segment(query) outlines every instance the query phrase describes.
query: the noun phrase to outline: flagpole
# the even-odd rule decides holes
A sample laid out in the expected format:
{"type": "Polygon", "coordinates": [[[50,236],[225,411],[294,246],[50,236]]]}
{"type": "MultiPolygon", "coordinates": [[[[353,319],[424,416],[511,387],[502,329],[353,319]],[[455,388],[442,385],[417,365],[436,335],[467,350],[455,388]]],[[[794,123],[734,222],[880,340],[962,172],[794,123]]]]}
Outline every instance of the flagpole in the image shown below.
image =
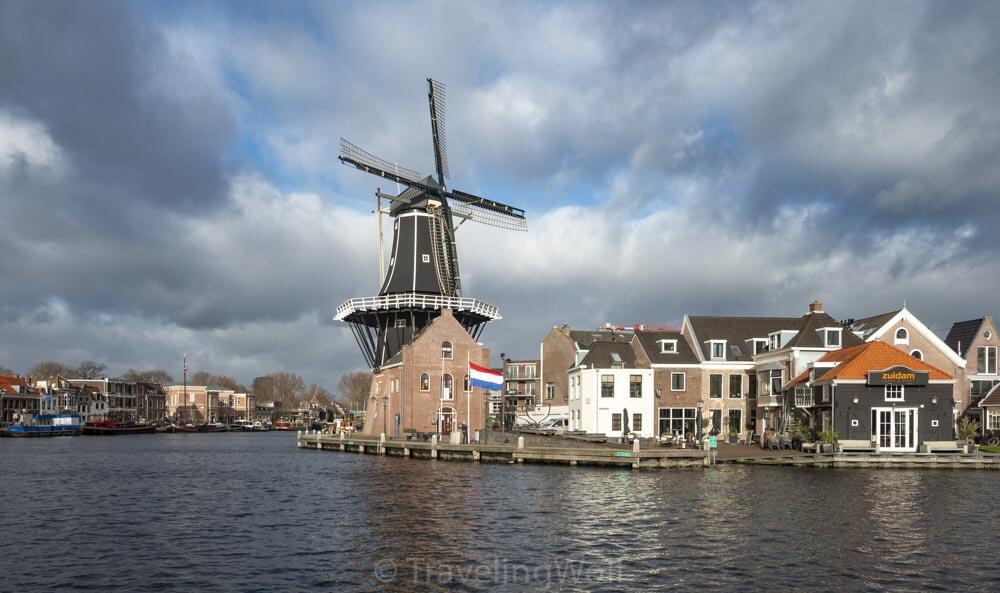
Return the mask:
{"type": "Polygon", "coordinates": [[[468,391],[466,391],[467,399],[467,413],[466,434],[468,434],[471,429],[471,394],[473,387],[472,388],[471,369],[471,352],[467,349],[467,363],[468,391]]]}

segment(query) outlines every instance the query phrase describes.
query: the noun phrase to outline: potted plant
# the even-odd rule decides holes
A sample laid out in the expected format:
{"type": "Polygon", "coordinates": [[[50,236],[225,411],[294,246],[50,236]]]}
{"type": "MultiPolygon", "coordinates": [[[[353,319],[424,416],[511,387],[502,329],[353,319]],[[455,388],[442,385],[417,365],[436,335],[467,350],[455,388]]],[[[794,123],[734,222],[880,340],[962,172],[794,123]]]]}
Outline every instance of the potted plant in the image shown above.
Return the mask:
{"type": "Polygon", "coordinates": [[[966,442],[971,452],[974,448],[975,437],[979,436],[980,422],[965,415],[959,422],[957,429],[958,437],[966,442]]]}
{"type": "Polygon", "coordinates": [[[837,442],[838,436],[836,432],[831,430],[826,431],[819,432],[818,438],[821,443],[822,453],[830,453],[834,452],[834,447],[837,442]]]}
{"type": "Polygon", "coordinates": [[[796,440],[798,440],[799,444],[798,448],[801,449],[803,444],[815,442],[816,436],[812,428],[804,424],[799,424],[796,430],[796,440]]]}
{"type": "Polygon", "coordinates": [[[729,438],[729,444],[737,444],[739,437],[739,428],[735,424],[730,426],[728,434],[729,438]]]}

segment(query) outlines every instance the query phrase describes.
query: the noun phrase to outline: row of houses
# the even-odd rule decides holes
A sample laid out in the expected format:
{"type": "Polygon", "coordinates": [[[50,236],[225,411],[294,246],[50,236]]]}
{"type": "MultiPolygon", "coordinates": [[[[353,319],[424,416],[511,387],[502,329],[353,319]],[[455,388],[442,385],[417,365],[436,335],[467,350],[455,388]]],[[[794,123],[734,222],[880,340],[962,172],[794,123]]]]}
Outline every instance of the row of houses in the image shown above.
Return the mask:
{"type": "Polygon", "coordinates": [[[111,420],[122,423],[149,422],[163,421],[166,416],[165,391],[158,383],[138,382],[115,379],[69,379],[59,376],[41,378],[13,376],[0,376],[0,427],[6,427],[25,422],[36,414],[74,414],[80,417],[81,422],[111,420]]]}
{"type": "Polygon", "coordinates": [[[120,423],[159,423],[169,421],[199,424],[210,422],[230,424],[240,420],[273,422],[282,420],[307,425],[337,416],[336,410],[329,409],[315,398],[287,409],[272,401],[258,402],[253,394],[217,386],[195,385],[171,385],[165,387],[157,383],[139,382],[108,378],[82,379],[22,377],[14,375],[0,377],[0,428],[23,423],[37,414],[74,414],[79,416],[81,423],[110,420],[120,423]]]}
{"type": "Polygon", "coordinates": [[[959,418],[966,415],[978,418],[985,430],[1000,430],[1000,396],[997,360],[1000,338],[990,317],[955,323],[943,340],[905,307],[872,317],[839,321],[825,312],[821,302],[815,300],[801,317],[686,316],[678,328],[615,327],[608,324],[596,330],[576,330],[564,325],[553,328],[542,340],[538,360],[504,360],[504,407],[515,420],[533,422],[552,417],[567,417],[569,429],[620,437],[633,434],[645,437],[682,436],[702,432],[729,435],[741,440],[768,432],[794,432],[801,423],[816,431],[836,431],[842,439],[872,438],[890,449],[914,450],[919,442],[952,439],[959,418]]]}

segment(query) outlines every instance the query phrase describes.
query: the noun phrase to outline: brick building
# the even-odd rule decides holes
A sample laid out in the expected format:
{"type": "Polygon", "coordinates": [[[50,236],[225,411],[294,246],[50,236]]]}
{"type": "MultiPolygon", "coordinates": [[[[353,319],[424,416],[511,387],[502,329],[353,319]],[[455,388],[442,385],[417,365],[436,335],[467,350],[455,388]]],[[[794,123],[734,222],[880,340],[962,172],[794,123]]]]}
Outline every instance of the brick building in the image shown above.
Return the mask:
{"type": "Polygon", "coordinates": [[[976,416],[981,415],[981,401],[1000,381],[997,357],[1000,352],[1000,338],[991,316],[986,316],[981,318],[954,323],[944,341],[965,363],[964,373],[957,376],[956,399],[960,399],[962,406],[960,412],[976,416]]]}
{"type": "Polygon", "coordinates": [[[445,438],[457,432],[460,423],[468,424],[470,436],[484,425],[488,397],[486,390],[470,388],[468,378],[468,363],[472,362],[484,367],[490,368],[490,351],[475,341],[455,318],[450,309],[445,308],[411,341],[403,346],[397,354],[375,372],[368,397],[363,434],[377,435],[383,432],[389,437],[401,436],[403,430],[411,428],[419,432],[438,432],[445,438]]]}

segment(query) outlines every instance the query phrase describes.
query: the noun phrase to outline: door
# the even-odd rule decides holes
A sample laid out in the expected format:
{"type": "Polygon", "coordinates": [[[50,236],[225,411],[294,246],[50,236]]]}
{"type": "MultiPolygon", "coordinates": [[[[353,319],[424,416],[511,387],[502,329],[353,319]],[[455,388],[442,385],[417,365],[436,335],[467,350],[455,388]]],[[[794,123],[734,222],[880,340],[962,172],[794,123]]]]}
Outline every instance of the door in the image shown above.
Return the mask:
{"type": "Polygon", "coordinates": [[[894,451],[916,451],[917,435],[917,409],[873,408],[872,413],[872,435],[882,450],[894,451]]]}
{"type": "Polygon", "coordinates": [[[450,435],[454,427],[453,425],[454,421],[454,409],[449,407],[445,407],[439,417],[439,421],[440,423],[439,428],[442,435],[450,435]]]}
{"type": "Polygon", "coordinates": [[[400,413],[394,414],[393,427],[393,436],[396,437],[400,436],[400,413]]]}

